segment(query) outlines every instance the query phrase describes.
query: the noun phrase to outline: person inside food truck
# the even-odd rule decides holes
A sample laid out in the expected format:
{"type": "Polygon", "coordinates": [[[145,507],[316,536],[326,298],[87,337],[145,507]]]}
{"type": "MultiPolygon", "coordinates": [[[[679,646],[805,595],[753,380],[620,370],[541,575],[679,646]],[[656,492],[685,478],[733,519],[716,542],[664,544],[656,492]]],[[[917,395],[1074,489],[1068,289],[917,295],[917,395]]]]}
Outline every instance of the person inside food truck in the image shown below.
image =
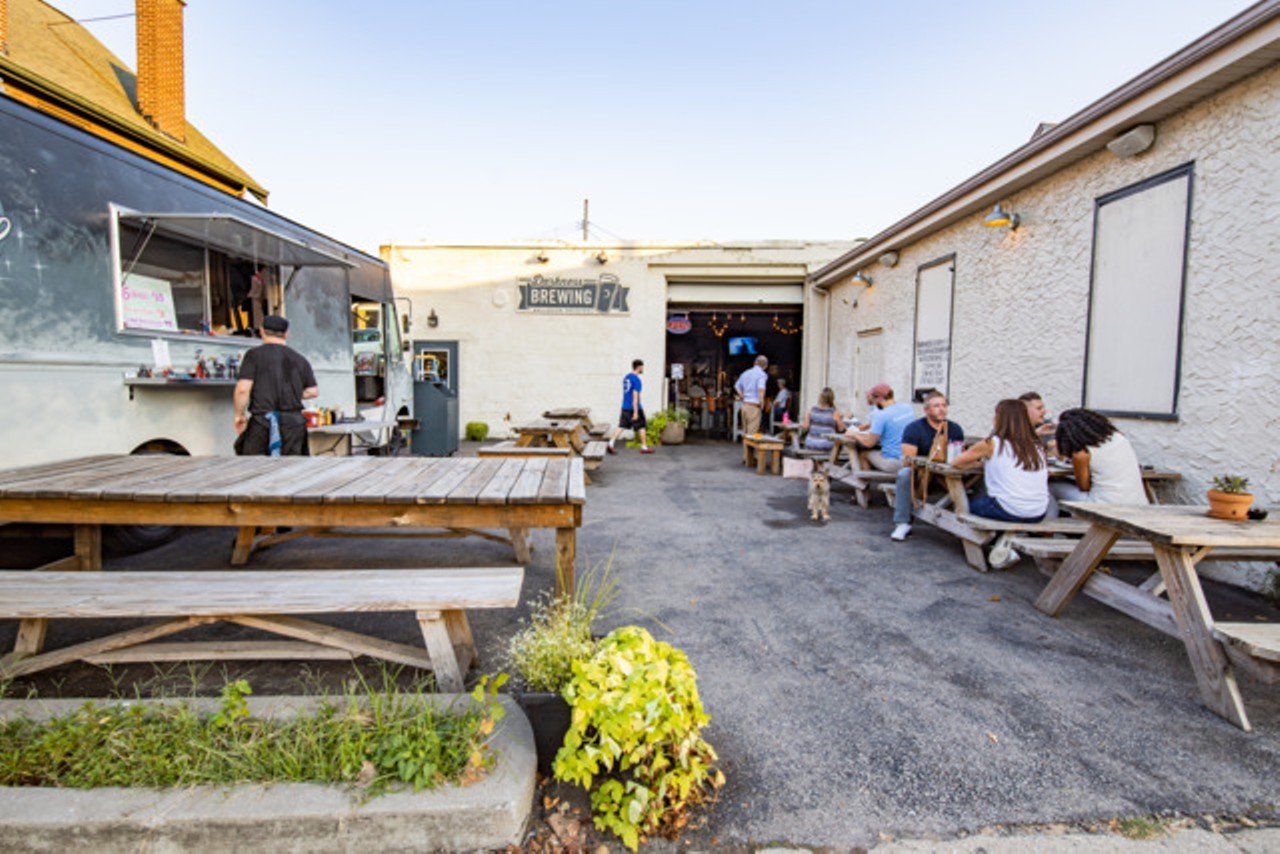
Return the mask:
{"type": "Polygon", "coordinates": [[[289,322],[284,318],[275,314],[264,317],[261,327],[262,344],[246,352],[241,363],[234,393],[234,427],[238,435],[235,446],[238,455],[309,455],[306,423],[302,414],[303,400],[317,398],[319,391],[313,370],[307,359],[286,345],[289,322]]]}

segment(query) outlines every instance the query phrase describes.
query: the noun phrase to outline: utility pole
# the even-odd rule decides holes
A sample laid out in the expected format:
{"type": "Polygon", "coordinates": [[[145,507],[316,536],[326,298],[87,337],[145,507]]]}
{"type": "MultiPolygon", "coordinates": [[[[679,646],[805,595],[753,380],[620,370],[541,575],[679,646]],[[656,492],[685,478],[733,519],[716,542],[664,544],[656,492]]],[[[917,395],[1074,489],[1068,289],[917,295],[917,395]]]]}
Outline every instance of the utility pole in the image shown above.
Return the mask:
{"type": "Polygon", "coordinates": [[[589,240],[589,199],[584,199],[583,204],[582,234],[584,243],[589,240]]]}

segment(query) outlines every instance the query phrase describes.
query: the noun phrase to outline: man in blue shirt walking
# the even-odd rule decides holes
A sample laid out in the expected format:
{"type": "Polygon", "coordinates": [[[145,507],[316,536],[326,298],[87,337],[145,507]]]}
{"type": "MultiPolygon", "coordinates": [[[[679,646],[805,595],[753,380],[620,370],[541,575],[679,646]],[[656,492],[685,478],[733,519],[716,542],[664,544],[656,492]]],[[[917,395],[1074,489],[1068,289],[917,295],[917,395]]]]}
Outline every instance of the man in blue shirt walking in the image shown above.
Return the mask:
{"type": "Polygon", "coordinates": [[[648,446],[646,429],[647,421],[641,403],[642,382],[640,375],[644,370],[644,361],[636,358],[632,363],[632,371],[623,378],[623,393],[622,404],[618,427],[609,438],[607,448],[609,453],[616,453],[615,440],[625,430],[634,430],[641,442],[641,454],[652,454],[655,450],[648,446]]]}

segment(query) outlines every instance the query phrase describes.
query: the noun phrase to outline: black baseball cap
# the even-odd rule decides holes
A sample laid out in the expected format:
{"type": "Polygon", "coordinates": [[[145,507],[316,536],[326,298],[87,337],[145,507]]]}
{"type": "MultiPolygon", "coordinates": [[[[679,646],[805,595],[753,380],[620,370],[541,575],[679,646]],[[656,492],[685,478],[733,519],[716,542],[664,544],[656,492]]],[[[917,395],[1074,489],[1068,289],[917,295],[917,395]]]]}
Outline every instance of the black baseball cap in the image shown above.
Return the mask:
{"type": "Polygon", "coordinates": [[[289,326],[288,320],[281,316],[274,314],[266,316],[262,322],[262,328],[267,331],[281,333],[287,333],[289,326]]]}

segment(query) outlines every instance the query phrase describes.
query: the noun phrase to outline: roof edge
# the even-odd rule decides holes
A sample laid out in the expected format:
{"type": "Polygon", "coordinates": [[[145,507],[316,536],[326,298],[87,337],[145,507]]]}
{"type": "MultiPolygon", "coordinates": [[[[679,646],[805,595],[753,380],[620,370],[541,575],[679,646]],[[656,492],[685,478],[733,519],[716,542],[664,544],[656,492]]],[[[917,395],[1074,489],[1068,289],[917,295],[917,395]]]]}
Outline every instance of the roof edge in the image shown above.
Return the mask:
{"type": "Polygon", "coordinates": [[[245,173],[232,174],[203,158],[195,156],[184,147],[171,141],[161,133],[149,134],[121,119],[87,99],[29,70],[0,53],[0,75],[29,88],[70,110],[96,122],[113,132],[174,159],[229,186],[239,187],[265,202],[269,192],[245,173]]]}

